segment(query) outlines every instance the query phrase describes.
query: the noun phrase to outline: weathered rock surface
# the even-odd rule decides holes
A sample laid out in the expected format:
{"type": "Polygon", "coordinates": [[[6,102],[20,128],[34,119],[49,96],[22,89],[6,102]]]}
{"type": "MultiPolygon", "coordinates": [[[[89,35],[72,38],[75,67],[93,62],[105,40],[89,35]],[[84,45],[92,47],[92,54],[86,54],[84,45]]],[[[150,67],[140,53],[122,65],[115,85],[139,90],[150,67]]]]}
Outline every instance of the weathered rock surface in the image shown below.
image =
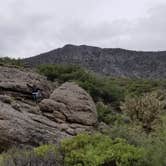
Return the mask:
{"type": "Polygon", "coordinates": [[[59,117],[63,122],[63,120],[74,123],[79,123],[85,125],[92,125],[96,124],[97,120],[96,118],[97,116],[95,108],[95,105],[88,93],[86,92],[81,88],[77,85],[73,83],[65,83],[60,87],[58,88],[51,94],[50,99],[46,99],[42,101],[40,105],[40,109],[44,112],[48,113],[49,112],[53,113],[56,116],[54,117],[59,117]]]}
{"type": "Polygon", "coordinates": [[[48,86],[49,82],[44,78],[34,73],[30,73],[16,69],[12,69],[0,67],[0,132],[0,150],[4,148],[5,149],[14,145],[19,146],[21,145],[36,146],[43,143],[58,143],[61,139],[66,137],[70,137],[84,131],[90,132],[93,131],[95,126],[97,122],[97,117],[95,105],[92,99],[84,90],[74,83],[66,83],[56,89],[52,93],[51,89],[54,88],[50,85],[48,86]],[[30,92],[28,88],[26,87],[26,83],[35,83],[32,81],[37,81],[38,85],[46,91],[43,92],[47,98],[43,99],[39,104],[36,104],[29,98],[27,96],[30,92]],[[23,96],[18,99],[16,95],[23,96]]]}
{"type": "Polygon", "coordinates": [[[26,84],[35,85],[42,90],[43,90],[42,93],[43,97],[49,97],[49,95],[53,87],[52,88],[50,84],[45,78],[40,75],[36,73],[29,72],[23,69],[22,70],[20,69],[15,68],[3,67],[0,66],[0,94],[4,94],[9,95],[16,97],[23,97],[27,98],[31,97],[31,89],[26,84]]]}

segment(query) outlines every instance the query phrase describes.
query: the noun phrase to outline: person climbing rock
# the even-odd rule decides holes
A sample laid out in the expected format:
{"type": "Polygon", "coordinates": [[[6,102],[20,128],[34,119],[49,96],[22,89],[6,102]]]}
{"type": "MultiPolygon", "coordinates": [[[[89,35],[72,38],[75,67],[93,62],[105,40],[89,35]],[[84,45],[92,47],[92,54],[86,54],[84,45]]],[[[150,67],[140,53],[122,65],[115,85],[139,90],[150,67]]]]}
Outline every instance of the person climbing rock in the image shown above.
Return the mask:
{"type": "Polygon", "coordinates": [[[41,89],[39,88],[34,84],[32,86],[28,84],[26,85],[31,89],[32,95],[33,100],[37,103],[38,103],[38,99],[41,98],[41,89]]]}

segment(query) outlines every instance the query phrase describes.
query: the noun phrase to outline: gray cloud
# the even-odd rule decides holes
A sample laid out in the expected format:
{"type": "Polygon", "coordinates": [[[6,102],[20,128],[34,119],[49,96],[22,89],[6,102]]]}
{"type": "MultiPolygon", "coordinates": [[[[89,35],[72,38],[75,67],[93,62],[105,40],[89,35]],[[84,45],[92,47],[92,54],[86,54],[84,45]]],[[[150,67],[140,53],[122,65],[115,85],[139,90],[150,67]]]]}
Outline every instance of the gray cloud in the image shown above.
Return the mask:
{"type": "Polygon", "coordinates": [[[49,1],[41,0],[8,0],[1,2],[0,11],[0,56],[26,57],[35,55],[45,51],[59,47],[69,43],[76,44],[82,44],[93,45],[101,47],[119,47],[128,49],[145,50],[166,50],[166,22],[165,18],[166,14],[166,3],[162,0],[143,0],[133,3],[133,0],[105,0],[101,1],[95,0],[70,0],[70,2],[66,2],[66,0],[47,0],[49,1]]]}

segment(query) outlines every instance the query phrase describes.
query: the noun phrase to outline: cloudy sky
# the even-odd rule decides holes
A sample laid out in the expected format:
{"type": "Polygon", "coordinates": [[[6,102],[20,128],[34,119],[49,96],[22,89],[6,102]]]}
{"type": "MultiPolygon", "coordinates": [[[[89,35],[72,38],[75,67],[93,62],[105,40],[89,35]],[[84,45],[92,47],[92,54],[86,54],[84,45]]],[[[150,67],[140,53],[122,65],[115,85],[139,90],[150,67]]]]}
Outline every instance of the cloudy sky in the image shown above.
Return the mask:
{"type": "Polygon", "coordinates": [[[166,0],[5,0],[1,0],[0,11],[0,56],[23,57],[28,57],[57,48],[69,43],[79,45],[83,44],[96,46],[113,48],[118,47],[127,49],[142,50],[152,50],[156,51],[161,50],[166,50],[166,0]]]}

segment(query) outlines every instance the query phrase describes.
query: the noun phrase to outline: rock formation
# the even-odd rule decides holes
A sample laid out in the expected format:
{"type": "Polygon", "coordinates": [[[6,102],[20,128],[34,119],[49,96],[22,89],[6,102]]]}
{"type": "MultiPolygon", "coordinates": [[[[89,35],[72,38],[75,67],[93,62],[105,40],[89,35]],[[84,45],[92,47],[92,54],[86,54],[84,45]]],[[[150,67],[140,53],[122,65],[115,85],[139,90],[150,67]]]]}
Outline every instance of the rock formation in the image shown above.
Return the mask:
{"type": "Polygon", "coordinates": [[[66,137],[70,137],[84,131],[90,132],[93,131],[95,126],[97,122],[97,117],[95,105],[92,99],[87,92],[74,83],[66,83],[57,88],[53,91],[54,86],[43,77],[37,74],[13,68],[0,67],[0,150],[6,149],[14,145],[19,146],[23,145],[34,146],[45,143],[58,143],[61,139],[66,137]],[[43,91],[43,100],[37,105],[31,98],[31,92],[26,85],[28,83],[36,83],[43,91]]]}
{"type": "Polygon", "coordinates": [[[11,96],[22,99],[29,98],[31,98],[31,89],[26,84],[35,85],[42,90],[42,93],[43,97],[49,97],[49,95],[53,88],[49,82],[45,78],[38,74],[31,71],[28,72],[27,70],[23,69],[12,68],[6,67],[1,67],[0,65],[0,94],[8,94],[11,96]]]}
{"type": "Polygon", "coordinates": [[[44,114],[45,115],[49,117],[50,113],[52,114],[50,115],[55,115],[55,121],[57,117],[58,119],[58,120],[71,122],[73,123],[77,123],[89,126],[96,124],[96,114],[95,105],[89,95],[81,88],[77,85],[73,83],[65,83],[51,94],[50,99],[46,99],[41,102],[40,104],[40,108],[44,114]]]}

